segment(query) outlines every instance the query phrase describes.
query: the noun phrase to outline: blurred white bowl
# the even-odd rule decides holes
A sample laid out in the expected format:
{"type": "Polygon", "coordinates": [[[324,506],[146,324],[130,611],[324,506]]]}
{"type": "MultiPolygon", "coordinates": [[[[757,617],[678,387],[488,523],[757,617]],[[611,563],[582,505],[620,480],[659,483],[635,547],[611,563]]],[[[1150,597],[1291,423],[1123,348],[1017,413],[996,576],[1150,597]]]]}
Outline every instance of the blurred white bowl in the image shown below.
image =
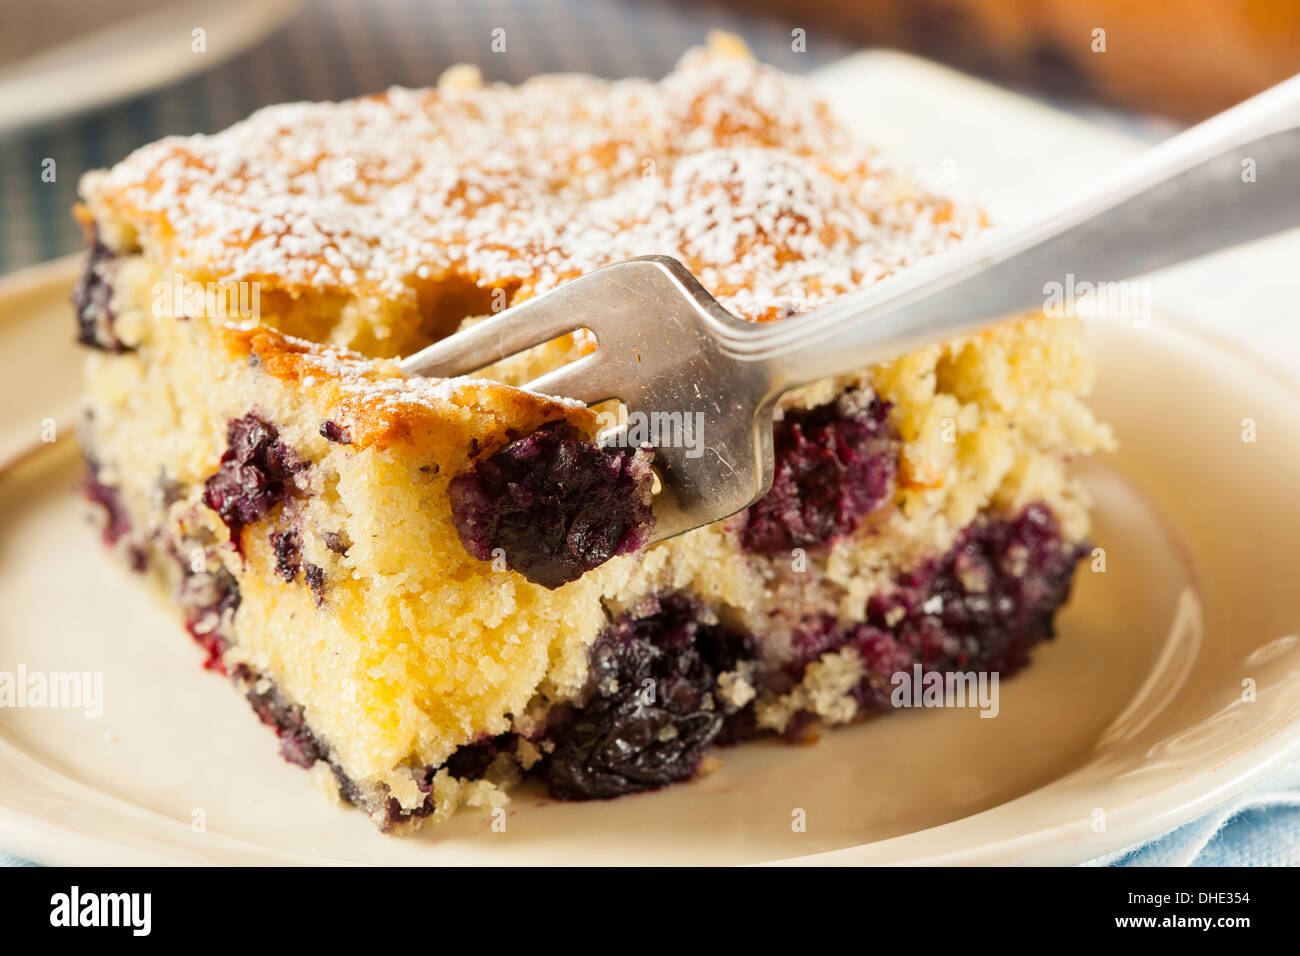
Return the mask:
{"type": "Polygon", "coordinates": [[[0,0],[0,32],[6,39],[0,46],[0,134],[80,113],[201,72],[248,48],[288,19],[298,5],[298,0],[111,0],[93,3],[52,0],[40,4],[0,0]],[[203,29],[203,52],[194,50],[195,32],[203,29]]]}

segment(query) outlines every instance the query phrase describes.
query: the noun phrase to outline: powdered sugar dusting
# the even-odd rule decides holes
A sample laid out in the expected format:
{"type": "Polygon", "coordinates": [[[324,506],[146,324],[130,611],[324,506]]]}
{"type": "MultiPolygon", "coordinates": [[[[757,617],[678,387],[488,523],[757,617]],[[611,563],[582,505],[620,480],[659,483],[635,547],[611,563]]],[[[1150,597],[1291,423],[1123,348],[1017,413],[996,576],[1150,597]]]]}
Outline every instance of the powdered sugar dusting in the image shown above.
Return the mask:
{"type": "Polygon", "coordinates": [[[134,225],[147,252],[189,273],[227,280],[257,280],[296,293],[329,292],[410,302],[419,282],[454,275],[527,297],[610,262],[659,253],[681,258],[726,307],[755,320],[796,313],[928,256],[981,227],[978,211],[923,192],[840,126],[805,82],[719,50],[692,51],[664,81],[609,81],[573,76],[540,77],[516,87],[445,83],[437,90],[391,89],[386,95],[334,104],[290,104],[265,109],[218,135],[167,139],[139,150],[105,175],[88,177],[82,188],[93,207],[105,206],[134,225]]]}

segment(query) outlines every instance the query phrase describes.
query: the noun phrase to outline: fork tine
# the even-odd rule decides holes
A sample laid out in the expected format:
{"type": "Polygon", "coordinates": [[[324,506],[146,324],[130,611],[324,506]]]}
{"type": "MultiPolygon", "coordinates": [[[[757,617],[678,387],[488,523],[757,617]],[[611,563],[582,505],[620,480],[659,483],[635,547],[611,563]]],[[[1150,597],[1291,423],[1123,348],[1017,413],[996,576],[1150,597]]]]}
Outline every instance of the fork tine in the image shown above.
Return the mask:
{"type": "Polygon", "coordinates": [[[540,394],[564,397],[590,404],[619,397],[619,388],[611,377],[612,367],[604,358],[604,350],[599,350],[523,384],[523,388],[540,394]]]}
{"type": "Polygon", "coordinates": [[[552,293],[509,308],[462,331],[453,334],[402,360],[401,367],[406,374],[436,377],[451,377],[468,374],[509,356],[583,327],[577,312],[552,293]]]}

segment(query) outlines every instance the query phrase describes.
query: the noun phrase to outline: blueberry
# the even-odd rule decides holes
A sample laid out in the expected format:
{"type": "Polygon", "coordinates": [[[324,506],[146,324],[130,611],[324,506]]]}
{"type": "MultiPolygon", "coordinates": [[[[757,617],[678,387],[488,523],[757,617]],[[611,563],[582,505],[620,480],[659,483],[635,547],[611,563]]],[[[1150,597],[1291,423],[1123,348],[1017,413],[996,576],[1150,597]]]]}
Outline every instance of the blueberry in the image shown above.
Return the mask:
{"type": "Polygon", "coordinates": [[[322,534],[322,541],[329,550],[339,554],[345,554],[351,546],[349,538],[345,532],[339,532],[327,531],[322,534]]]}
{"type": "Polygon", "coordinates": [[[106,517],[101,533],[102,539],[105,545],[112,546],[131,530],[131,523],[121,496],[121,492],[117,487],[104,484],[100,479],[100,468],[97,462],[87,456],[86,461],[87,476],[82,483],[82,490],[87,499],[104,509],[106,517]]]}
{"type": "Polygon", "coordinates": [[[556,422],[504,446],[469,472],[453,479],[449,486],[453,520],[466,551],[482,560],[490,560],[499,547],[509,568],[550,589],[572,581],[616,555],[633,552],[644,544],[653,528],[649,489],[652,481],[649,452],[605,449],[573,437],[565,424],[556,422]]]}
{"type": "MultiPolygon", "coordinates": [[[[1013,673],[1028,663],[1028,651],[1036,642],[1054,636],[1054,614],[1069,597],[1074,567],[1088,547],[1066,543],[1051,510],[1040,504],[1031,504],[1011,520],[981,520],[964,533],[951,551],[938,562],[925,566],[905,580],[894,598],[906,615],[896,627],[899,641],[911,648],[924,667],[941,670],[968,669],[1013,673]]],[[[878,598],[867,608],[874,624],[883,625],[887,611],[878,598]]]]}
{"type": "Polygon", "coordinates": [[[861,519],[891,495],[897,467],[898,441],[888,423],[889,404],[874,398],[865,408],[838,402],[811,409],[790,411],[774,425],[775,476],[769,493],[748,509],[740,535],[741,545],[750,552],[770,554],[819,545],[855,530],[861,519]]]}
{"type": "MultiPolygon", "coordinates": [[[[512,752],[514,748],[515,734],[503,734],[496,737],[484,739],[458,748],[444,764],[450,775],[456,778],[468,780],[482,779],[499,754],[506,752],[512,752]]],[[[431,780],[432,771],[428,774],[431,780]]]]}
{"type": "Polygon", "coordinates": [[[352,439],[348,430],[331,420],[327,420],[320,425],[319,433],[328,440],[332,442],[343,444],[351,444],[352,439]]]}
{"type": "Polygon", "coordinates": [[[326,759],[326,750],[307,726],[301,707],[290,703],[273,686],[265,687],[259,682],[253,680],[246,696],[261,721],[275,729],[280,741],[281,754],[286,761],[308,769],[319,760],[326,759]]]}
{"type": "Polygon", "coordinates": [[[301,563],[301,541],[298,532],[293,530],[279,532],[272,532],[271,540],[275,556],[277,573],[287,582],[293,582],[298,575],[301,563]]]}
{"type": "Polygon", "coordinates": [[[905,574],[893,589],[874,595],[867,603],[867,622],[844,627],[831,616],[814,621],[793,637],[796,653],[783,676],[789,686],[799,681],[807,664],[829,651],[852,645],[865,663],[866,677],[852,693],[865,712],[890,710],[891,676],[898,672],[910,673],[917,663],[927,672],[988,671],[1009,677],[1028,663],[1031,647],[1054,636],[1054,614],[1068,599],[1074,567],[1088,548],[1066,542],[1050,509],[1034,503],[1010,519],[980,519],[965,531],[947,553],[905,574]]]}
{"type": "Polygon", "coordinates": [[[176,559],[185,571],[175,598],[182,612],[186,628],[194,639],[208,653],[203,667],[224,673],[223,655],[230,645],[234,616],[241,602],[241,594],[236,579],[223,567],[218,566],[215,571],[194,572],[189,568],[188,559],[176,554],[176,559]]]}
{"type": "Polygon", "coordinates": [[[116,255],[103,244],[96,232],[91,245],[85,269],[74,287],[72,298],[78,324],[77,342],[89,347],[115,353],[130,351],[117,337],[114,331],[115,315],[111,307],[113,289],[110,277],[109,265],[116,255]]]}
{"type": "Polygon", "coordinates": [[[280,441],[274,427],[252,412],[240,418],[232,420],[227,425],[227,449],[222,456],[217,472],[208,478],[205,484],[204,500],[223,520],[237,549],[241,546],[241,533],[244,526],[264,519],[275,505],[287,498],[293,488],[290,479],[307,465],[295,453],[280,441]]]}
{"type": "Polygon", "coordinates": [[[563,799],[606,798],[658,788],[693,775],[707,749],[723,728],[724,712],[713,694],[717,674],[753,654],[748,638],[701,621],[701,607],[685,595],[669,595],[650,615],[617,618],[592,648],[587,702],[580,708],[559,711],[548,734],[554,746],[543,767],[552,796],[563,799]]]}
{"type": "Polygon", "coordinates": [[[312,593],[315,604],[319,607],[323,605],[326,586],[326,578],[324,570],[319,566],[309,563],[304,563],[304,578],[312,593]]]}

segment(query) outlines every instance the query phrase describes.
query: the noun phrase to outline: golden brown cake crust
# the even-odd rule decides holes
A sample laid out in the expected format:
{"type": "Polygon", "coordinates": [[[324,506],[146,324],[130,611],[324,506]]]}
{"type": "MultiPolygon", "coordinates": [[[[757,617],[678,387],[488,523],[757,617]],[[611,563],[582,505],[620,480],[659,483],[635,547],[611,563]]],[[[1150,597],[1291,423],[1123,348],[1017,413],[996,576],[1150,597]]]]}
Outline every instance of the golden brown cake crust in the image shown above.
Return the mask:
{"type": "MultiPolygon", "coordinates": [[[[404,376],[396,364],[297,339],[263,327],[219,326],[217,333],[226,350],[244,359],[254,356],[266,372],[298,390],[310,390],[355,450],[404,444],[436,449],[437,444],[464,441],[466,424],[473,422],[475,432],[492,432],[494,423],[501,423],[499,441],[508,440],[507,427],[519,431],[532,430],[549,421],[564,419],[586,434],[595,428],[596,414],[583,405],[479,379],[429,379],[404,376]],[[474,417],[463,423],[467,411],[474,417]]],[[[484,451],[492,450],[487,441],[480,444],[484,451]]]]}
{"type": "Polygon", "coordinates": [[[728,309],[754,320],[780,318],[872,281],[943,248],[982,225],[976,208],[927,193],[850,135],[806,82],[754,63],[732,42],[719,40],[687,55],[677,71],[657,82],[559,75],[538,77],[519,86],[483,85],[457,72],[434,90],[400,90],[337,104],[293,104],[271,107],[217,135],[167,139],[139,150],[109,172],[88,175],[81,189],[98,223],[110,226],[109,245],[139,243],[151,257],[195,279],[259,281],[265,295],[337,296],[410,305],[453,279],[513,302],[609,263],[644,254],[669,254],[683,260],[728,309]]]}

